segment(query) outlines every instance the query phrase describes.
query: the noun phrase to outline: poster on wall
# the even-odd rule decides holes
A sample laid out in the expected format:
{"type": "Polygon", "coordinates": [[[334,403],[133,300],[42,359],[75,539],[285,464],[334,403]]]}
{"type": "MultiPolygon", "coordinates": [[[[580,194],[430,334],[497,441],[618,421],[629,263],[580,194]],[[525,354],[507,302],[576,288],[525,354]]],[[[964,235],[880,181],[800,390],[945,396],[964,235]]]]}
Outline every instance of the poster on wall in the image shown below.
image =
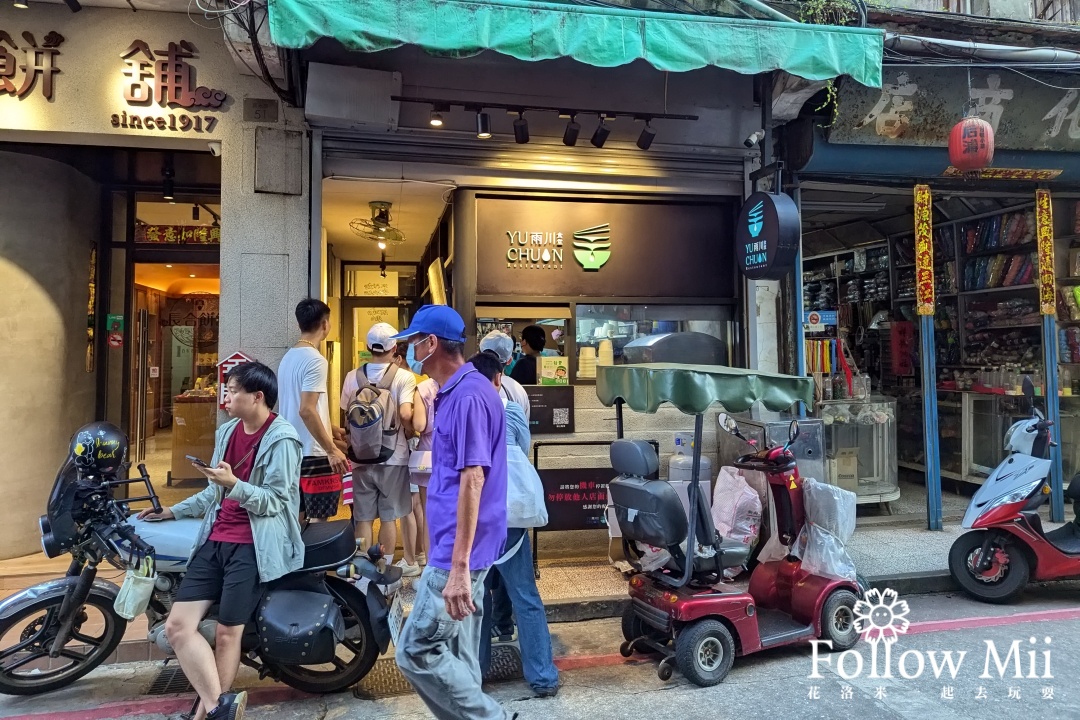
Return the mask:
{"type": "Polygon", "coordinates": [[[366,345],[366,336],[371,327],[377,323],[384,322],[398,329],[399,319],[399,308],[395,306],[384,306],[382,307],[359,307],[353,309],[353,336],[358,362],[362,363],[370,361],[372,356],[366,345]]]}
{"type": "Polygon", "coordinates": [[[568,385],[525,385],[524,388],[528,396],[531,407],[530,416],[530,432],[534,435],[543,434],[574,433],[574,388],[568,385]]]}

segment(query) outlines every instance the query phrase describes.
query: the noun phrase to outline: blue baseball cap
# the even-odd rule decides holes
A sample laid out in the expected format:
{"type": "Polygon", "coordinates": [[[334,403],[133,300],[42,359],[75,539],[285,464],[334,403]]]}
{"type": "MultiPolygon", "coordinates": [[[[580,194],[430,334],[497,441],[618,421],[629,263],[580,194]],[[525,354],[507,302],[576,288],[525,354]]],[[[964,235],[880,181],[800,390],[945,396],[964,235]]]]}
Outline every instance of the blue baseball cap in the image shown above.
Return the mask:
{"type": "Polygon", "coordinates": [[[465,342],[465,323],[461,316],[449,306],[441,305],[425,305],[418,310],[409,326],[391,339],[397,340],[406,339],[419,335],[433,335],[441,339],[458,342],[465,342]]]}

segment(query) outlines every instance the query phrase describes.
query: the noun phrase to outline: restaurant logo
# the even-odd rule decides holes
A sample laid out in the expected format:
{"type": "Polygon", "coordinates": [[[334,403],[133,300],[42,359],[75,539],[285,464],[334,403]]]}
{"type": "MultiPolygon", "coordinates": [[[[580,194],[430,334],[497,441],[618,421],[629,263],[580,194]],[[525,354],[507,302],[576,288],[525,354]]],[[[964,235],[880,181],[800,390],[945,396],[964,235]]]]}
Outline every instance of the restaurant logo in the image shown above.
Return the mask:
{"type": "Polygon", "coordinates": [[[506,253],[507,267],[534,269],[562,269],[564,260],[563,251],[564,236],[563,232],[525,231],[507,231],[506,235],[510,246],[506,253]]]}
{"type": "Polygon", "coordinates": [[[749,211],[748,218],[748,227],[751,237],[756,238],[759,236],[764,226],[764,201],[760,201],[749,211]]]}
{"type": "MultiPolygon", "coordinates": [[[[176,108],[192,110],[220,110],[229,96],[223,91],[196,84],[196,67],[188,60],[196,60],[198,51],[190,41],[169,42],[165,49],[152,50],[147,42],[137,39],[119,55],[123,61],[122,74],[125,78],[123,94],[129,106],[176,108]]],[[[170,113],[166,115],[144,115],[125,111],[111,116],[112,127],[133,130],[150,130],[186,133],[213,133],[218,117],[183,113],[170,113]]]]}
{"type": "Polygon", "coordinates": [[[610,238],[610,223],[606,223],[577,231],[573,235],[575,248],[574,253],[575,258],[586,271],[597,271],[610,259],[611,253],[609,249],[611,245],[610,238]]]}
{"type": "Polygon", "coordinates": [[[19,38],[15,39],[4,29],[0,28],[0,95],[10,95],[21,100],[31,95],[40,80],[41,95],[49,102],[53,99],[54,75],[61,72],[55,61],[61,54],[58,48],[66,40],[59,32],[52,31],[45,35],[39,43],[35,35],[28,31],[22,32],[19,38]]]}

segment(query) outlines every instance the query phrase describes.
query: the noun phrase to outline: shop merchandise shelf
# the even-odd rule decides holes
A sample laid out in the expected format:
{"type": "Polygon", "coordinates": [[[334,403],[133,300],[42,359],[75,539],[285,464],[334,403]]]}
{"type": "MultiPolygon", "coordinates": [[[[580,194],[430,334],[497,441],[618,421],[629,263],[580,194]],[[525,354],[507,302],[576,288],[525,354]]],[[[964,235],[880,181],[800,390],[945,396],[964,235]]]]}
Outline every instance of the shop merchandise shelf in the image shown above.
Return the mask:
{"type": "Polygon", "coordinates": [[[1037,286],[1033,283],[1030,284],[1003,286],[973,290],[960,291],[959,295],[963,296],[980,295],[978,294],[997,292],[1023,290],[1035,289],[1037,286]]]}
{"type": "Polygon", "coordinates": [[[1037,243],[1027,243],[1009,246],[1002,246],[964,253],[964,258],[969,258],[1008,253],[1029,253],[1037,251],[1037,243]]]}
{"type": "Polygon", "coordinates": [[[1057,285],[1066,286],[1073,286],[1080,285],[1080,277],[1066,277],[1062,278],[1056,278],[1055,282],[1057,285]]]}

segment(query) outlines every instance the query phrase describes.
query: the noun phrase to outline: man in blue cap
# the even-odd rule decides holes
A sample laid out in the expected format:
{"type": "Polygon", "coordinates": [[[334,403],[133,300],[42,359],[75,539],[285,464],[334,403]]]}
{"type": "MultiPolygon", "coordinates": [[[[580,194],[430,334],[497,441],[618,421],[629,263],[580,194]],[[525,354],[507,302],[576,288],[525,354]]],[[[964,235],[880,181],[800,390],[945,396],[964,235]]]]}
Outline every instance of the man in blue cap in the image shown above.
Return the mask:
{"type": "Polygon", "coordinates": [[[427,566],[416,585],[416,595],[410,615],[400,634],[396,650],[396,662],[436,718],[448,720],[496,720],[510,715],[483,690],[478,656],[485,577],[501,553],[506,536],[507,457],[505,415],[499,395],[490,381],[464,360],[465,324],[459,314],[448,306],[427,305],[419,309],[409,327],[394,338],[408,340],[424,373],[434,379],[441,388],[436,396],[431,477],[428,488],[427,512],[431,550],[427,566]]]}

